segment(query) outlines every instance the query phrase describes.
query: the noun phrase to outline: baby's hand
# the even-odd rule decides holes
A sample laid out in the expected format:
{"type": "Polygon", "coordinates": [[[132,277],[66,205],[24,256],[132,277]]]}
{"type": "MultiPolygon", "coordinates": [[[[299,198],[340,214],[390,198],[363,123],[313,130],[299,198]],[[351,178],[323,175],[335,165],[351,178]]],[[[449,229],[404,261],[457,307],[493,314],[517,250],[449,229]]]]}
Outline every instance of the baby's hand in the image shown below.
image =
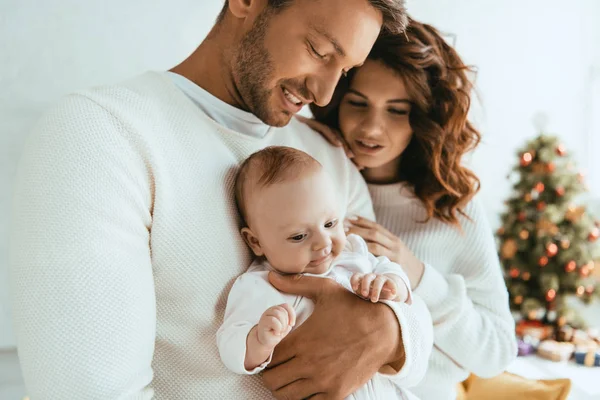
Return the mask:
{"type": "Polygon", "coordinates": [[[296,322],[296,315],[294,310],[288,303],[283,303],[283,304],[271,307],[264,312],[261,317],[257,326],[257,337],[260,344],[267,347],[274,348],[289,333],[296,322]]]}
{"type": "Polygon", "coordinates": [[[380,300],[388,300],[404,302],[408,299],[408,289],[403,281],[399,278],[391,274],[373,274],[375,273],[364,274],[356,273],[352,275],[350,282],[355,293],[373,302],[377,302],[380,300]]]}

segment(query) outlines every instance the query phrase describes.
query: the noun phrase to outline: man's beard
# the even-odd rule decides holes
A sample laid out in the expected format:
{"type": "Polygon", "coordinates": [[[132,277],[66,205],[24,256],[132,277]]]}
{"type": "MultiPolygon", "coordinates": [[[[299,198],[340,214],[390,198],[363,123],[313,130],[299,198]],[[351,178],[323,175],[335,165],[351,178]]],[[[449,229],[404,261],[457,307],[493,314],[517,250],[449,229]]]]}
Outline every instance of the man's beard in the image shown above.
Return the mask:
{"type": "Polygon", "coordinates": [[[268,86],[274,73],[274,67],[271,57],[264,44],[266,32],[270,17],[274,14],[273,10],[266,9],[257,19],[251,29],[240,42],[233,65],[233,74],[237,89],[246,105],[253,114],[266,124],[272,126],[286,126],[293,115],[285,110],[277,110],[271,109],[270,100],[273,94],[273,89],[269,89],[268,86]]]}

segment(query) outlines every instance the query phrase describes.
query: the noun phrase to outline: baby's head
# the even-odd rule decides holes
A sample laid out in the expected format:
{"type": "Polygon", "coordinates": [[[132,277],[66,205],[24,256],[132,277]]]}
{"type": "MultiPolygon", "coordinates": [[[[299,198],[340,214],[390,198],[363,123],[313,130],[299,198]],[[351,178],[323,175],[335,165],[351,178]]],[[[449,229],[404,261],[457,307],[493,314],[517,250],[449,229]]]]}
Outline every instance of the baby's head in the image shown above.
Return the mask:
{"type": "Polygon", "coordinates": [[[343,227],[343,218],[333,184],[321,164],[309,155],[293,148],[278,146],[272,146],[253,154],[242,164],[237,177],[235,192],[236,200],[245,224],[241,232],[246,242],[257,256],[264,256],[275,269],[284,273],[310,273],[319,274],[325,272],[344,247],[346,239],[343,227]]]}

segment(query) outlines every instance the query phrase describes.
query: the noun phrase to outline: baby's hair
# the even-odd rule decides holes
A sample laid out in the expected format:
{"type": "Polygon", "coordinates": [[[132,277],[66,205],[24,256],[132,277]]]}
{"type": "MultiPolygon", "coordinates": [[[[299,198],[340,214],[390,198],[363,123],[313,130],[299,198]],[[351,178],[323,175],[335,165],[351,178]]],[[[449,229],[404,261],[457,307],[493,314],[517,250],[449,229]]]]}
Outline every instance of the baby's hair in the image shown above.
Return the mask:
{"type": "Polygon", "coordinates": [[[247,158],[241,165],[237,175],[235,186],[235,196],[237,205],[243,220],[247,223],[247,211],[245,203],[249,190],[254,190],[301,177],[307,172],[312,172],[321,168],[321,164],[315,159],[305,152],[290,147],[280,146],[271,146],[254,153],[247,158]]]}

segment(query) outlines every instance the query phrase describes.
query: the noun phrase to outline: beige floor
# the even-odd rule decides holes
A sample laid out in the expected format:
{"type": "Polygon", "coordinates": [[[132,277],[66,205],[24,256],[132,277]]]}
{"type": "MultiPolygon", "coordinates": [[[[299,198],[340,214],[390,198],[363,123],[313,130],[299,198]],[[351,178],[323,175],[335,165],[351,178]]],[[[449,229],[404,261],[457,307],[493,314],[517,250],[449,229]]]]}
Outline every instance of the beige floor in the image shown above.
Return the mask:
{"type": "Polygon", "coordinates": [[[21,400],[25,395],[25,391],[18,363],[18,359],[15,351],[0,350],[0,400],[21,400]]]}

